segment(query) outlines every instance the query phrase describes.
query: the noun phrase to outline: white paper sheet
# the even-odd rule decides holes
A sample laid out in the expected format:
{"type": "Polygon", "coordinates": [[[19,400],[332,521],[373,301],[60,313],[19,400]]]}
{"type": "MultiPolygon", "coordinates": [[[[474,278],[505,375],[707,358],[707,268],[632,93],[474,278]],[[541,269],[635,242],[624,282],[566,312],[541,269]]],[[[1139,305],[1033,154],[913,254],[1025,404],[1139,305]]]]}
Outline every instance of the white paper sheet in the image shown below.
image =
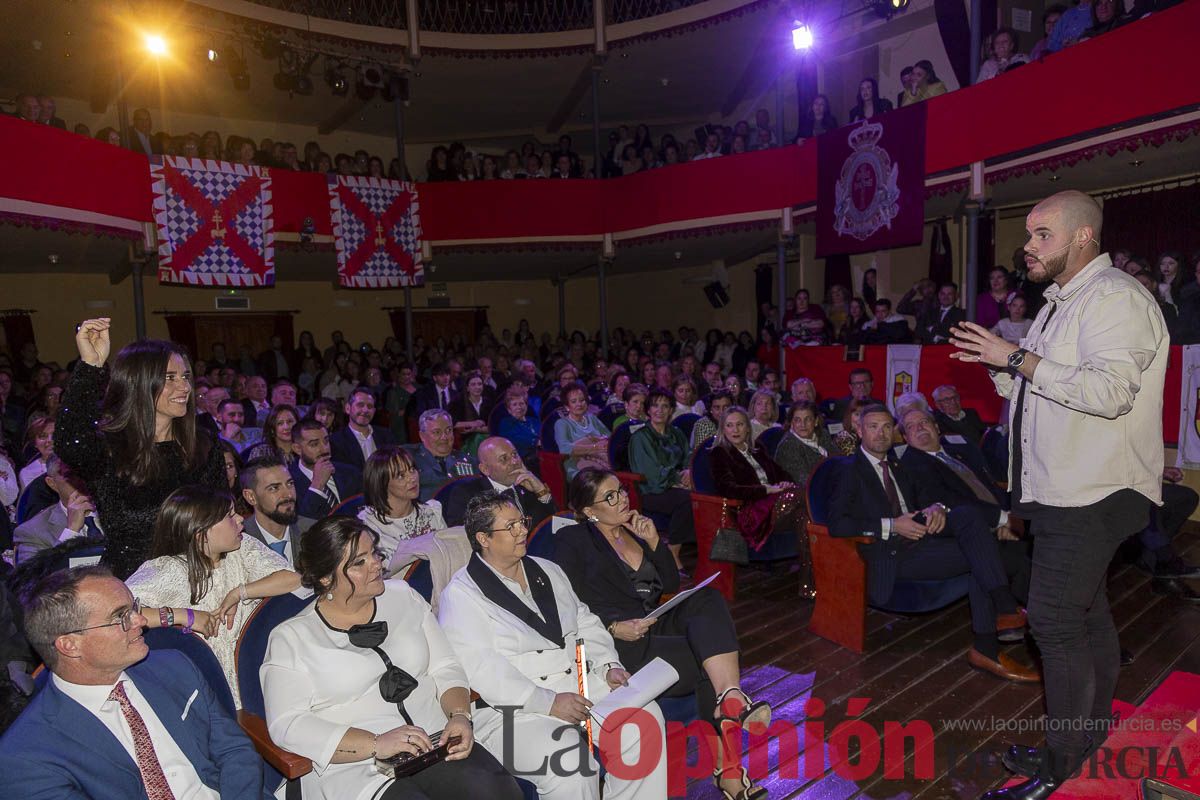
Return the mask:
{"type": "Polygon", "coordinates": [[[619,687],[610,693],[591,708],[591,716],[602,725],[609,715],[619,709],[642,708],[679,681],[679,676],[675,668],[661,658],[656,657],[630,677],[628,685],[619,687]]]}
{"type": "Polygon", "coordinates": [[[643,619],[643,621],[657,618],[684,601],[693,594],[708,585],[720,575],[719,569],[718,571],[704,580],[704,581],[690,589],[678,593],[672,598],[655,609],[643,619]]]}

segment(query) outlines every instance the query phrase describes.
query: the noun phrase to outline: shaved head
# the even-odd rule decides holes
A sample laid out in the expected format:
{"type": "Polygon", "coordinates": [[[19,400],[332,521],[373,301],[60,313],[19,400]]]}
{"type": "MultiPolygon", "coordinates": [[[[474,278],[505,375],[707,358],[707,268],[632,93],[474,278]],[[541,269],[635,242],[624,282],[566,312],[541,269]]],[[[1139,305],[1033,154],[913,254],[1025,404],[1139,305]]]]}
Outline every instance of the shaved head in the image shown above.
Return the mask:
{"type": "Polygon", "coordinates": [[[1032,212],[1057,217],[1059,221],[1069,232],[1074,233],[1084,228],[1090,229],[1090,238],[1098,244],[1101,232],[1103,215],[1101,206],[1093,197],[1076,190],[1068,190],[1056,194],[1044,200],[1035,207],[1032,212]]]}
{"type": "Polygon", "coordinates": [[[1024,248],[1030,278],[1037,283],[1052,280],[1063,286],[1099,255],[1102,212],[1100,205],[1088,195],[1078,191],[1071,190],[1058,193],[1037,204],[1029,213],[1026,220],[1026,229],[1029,239],[1024,248]]]}

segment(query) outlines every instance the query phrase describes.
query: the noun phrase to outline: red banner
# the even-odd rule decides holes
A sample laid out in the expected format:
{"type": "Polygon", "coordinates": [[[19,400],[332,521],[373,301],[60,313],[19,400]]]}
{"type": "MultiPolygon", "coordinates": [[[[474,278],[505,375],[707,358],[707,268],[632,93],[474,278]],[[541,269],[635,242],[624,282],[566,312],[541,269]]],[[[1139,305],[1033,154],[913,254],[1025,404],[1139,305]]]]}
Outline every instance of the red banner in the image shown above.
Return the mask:
{"type": "Polygon", "coordinates": [[[923,241],[925,154],[925,105],[917,104],[831,131],[818,137],[816,248],[816,257],[877,251],[894,247],[916,245],[923,241]]]}

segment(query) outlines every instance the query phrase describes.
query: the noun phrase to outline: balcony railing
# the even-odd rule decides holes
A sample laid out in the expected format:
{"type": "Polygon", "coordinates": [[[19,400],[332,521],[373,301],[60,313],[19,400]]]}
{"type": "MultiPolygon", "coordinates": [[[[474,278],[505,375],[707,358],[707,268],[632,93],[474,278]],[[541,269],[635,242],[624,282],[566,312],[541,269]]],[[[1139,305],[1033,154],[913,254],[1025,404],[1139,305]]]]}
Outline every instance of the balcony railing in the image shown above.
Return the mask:
{"type": "MultiPolygon", "coordinates": [[[[459,34],[532,34],[587,29],[593,26],[593,0],[418,0],[421,30],[459,34]]],[[[254,0],[259,4],[286,11],[350,23],[400,29],[406,29],[406,5],[404,0],[254,0]]],[[[704,0],[609,0],[606,17],[607,24],[615,24],[652,17],[697,4],[704,0]]]]}

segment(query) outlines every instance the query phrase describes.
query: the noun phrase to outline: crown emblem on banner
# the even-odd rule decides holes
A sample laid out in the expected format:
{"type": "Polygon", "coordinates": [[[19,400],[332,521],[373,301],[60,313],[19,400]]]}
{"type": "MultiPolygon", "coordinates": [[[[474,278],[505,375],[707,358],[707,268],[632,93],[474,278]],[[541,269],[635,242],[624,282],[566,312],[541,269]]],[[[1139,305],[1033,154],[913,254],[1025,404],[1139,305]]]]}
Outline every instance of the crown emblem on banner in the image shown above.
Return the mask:
{"type": "Polygon", "coordinates": [[[864,121],[862,125],[849,133],[848,138],[848,142],[853,149],[857,150],[874,147],[883,135],[883,125],[878,123],[870,123],[864,121]]]}

